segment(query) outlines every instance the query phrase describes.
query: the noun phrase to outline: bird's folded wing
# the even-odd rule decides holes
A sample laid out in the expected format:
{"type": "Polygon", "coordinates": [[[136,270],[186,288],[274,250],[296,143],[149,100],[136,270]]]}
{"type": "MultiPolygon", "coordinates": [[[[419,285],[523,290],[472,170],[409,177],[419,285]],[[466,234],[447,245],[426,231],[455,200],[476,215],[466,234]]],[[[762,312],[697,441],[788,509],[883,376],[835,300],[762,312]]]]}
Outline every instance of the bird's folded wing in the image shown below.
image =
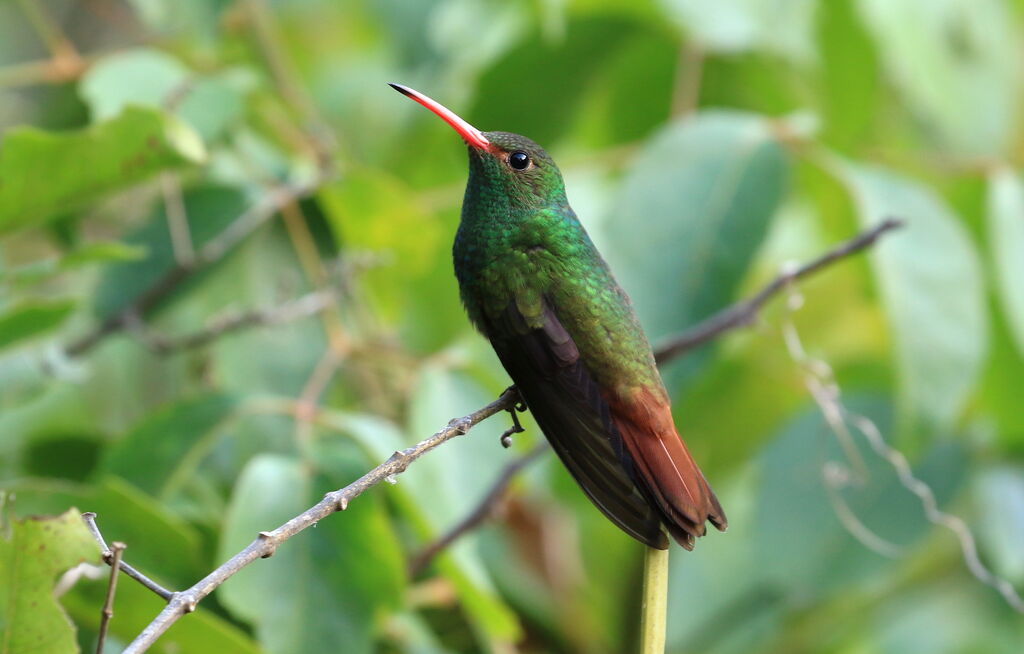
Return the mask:
{"type": "Polygon", "coordinates": [[[582,361],[577,346],[559,320],[549,301],[544,298],[540,326],[535,319],[532,327],[513,301],[501,315],[489,317],[486,322],[488,335],[501,361],[515,383],[534,417],[564,464],[587,496],[610,520],[631,536],[651,546],[663,549],[667,547],[667,539],[661,528],[661,513],[644,496],[635,483],[636,472],[599,387],[582,361]]]}

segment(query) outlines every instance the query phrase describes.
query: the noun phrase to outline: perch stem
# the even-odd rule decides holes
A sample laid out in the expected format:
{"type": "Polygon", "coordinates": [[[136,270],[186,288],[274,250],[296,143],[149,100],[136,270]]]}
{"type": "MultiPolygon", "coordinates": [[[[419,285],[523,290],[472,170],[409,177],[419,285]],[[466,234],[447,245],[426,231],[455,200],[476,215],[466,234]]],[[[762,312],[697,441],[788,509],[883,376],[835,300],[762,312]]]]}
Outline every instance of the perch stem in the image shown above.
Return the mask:
{"type": "Polygon", "coordinates": [[[666,631],[669,551],[646,547],[645,551],[642,605],[641,609],[640,654],[664,654],[666,631]]]}

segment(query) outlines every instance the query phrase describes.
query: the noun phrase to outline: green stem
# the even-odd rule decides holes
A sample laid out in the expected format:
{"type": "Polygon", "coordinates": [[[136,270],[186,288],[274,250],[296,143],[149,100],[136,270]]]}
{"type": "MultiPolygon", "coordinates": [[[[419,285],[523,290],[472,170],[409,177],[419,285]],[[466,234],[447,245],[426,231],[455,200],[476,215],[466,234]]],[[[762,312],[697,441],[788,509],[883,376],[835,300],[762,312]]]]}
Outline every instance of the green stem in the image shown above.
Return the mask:
{"type": "Polygon", "coordinates": [[[669,551],[646,547],[645,551],[643,591],[641,613],[640,654],[664,654],[667,612],[668,571],[669,551]]]}

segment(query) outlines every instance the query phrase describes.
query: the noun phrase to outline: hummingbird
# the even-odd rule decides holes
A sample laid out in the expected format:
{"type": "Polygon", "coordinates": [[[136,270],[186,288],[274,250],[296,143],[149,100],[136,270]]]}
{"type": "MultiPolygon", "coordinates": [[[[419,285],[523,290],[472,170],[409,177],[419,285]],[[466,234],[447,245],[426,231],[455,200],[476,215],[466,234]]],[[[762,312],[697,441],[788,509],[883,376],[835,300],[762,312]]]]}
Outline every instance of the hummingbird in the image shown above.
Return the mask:
{"type": "Polygon", "coordinates": [[[669,399],[646,336],[629,300],[569,205],[561,173],[546,150],[522,135],[498,131],[482,132],[439,103],[407,86],[391,83],[395,90],[421,104],[450,125],[467,144],[470,170],[453,250],[454,267],[462,302],[472,323],[488,340],[552,448],[590,501],[624,533],[653,548],[668,549],[666,531],[684,548],[692,551],[696,537],[705,535],[707,520],[724,532],[728,523],[720,504],[675,428],[669,399]]]}

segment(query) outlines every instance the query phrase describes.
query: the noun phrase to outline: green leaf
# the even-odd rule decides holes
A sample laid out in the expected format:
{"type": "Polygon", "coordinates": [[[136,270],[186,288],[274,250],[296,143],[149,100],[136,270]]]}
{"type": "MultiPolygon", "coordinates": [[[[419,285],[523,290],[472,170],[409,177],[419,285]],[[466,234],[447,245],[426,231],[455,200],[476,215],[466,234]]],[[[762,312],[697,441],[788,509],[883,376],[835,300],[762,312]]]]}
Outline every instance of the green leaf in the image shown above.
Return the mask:
{"type": "MultiPolygon", "coordinates": [[[[398,478],[398,482],[390,491],[415,527],[422,542],[429,542],[464,516],[487,489],[498,473],[499,467],[477,465],[473,462],[492,460],[499,452],[506,453],[497,442],[497,428],[481,425],[472,437],[433,451],[418,460],[415,467],[398,478]]],[[[436,367],[428,367],[417,388],[410,429],[416,430],[412,438],[404,438],[393,424],[374,416],[325,410],[323,414],[331,427],[349,435],[363,446],[377,462],[385,460],[394,452],[428,436],[457,415],[463,415],[493,398],[464,375],[436,367]]],[[[476,536],[471,533],[447,550],[436,562],[437,570],[452,583],[463,607],[486,638],[514,641],[519,632],[518,620],[492,586],[475,549],[476,536]]]]}
{"type": "Polygon", "coordinates": [[[823,139],[835,147],[852,148],[863,144],[869,137],[869,129],[880,108],[881,88],[878,56],[854,6],[855,0],[832,0],[819,4],[816,18],[818,47],[821,59],[820,84],[820,96],[823,125],[823,139]]]}
{"type": "Polygon", "coordinates": [[[351,250],[369,250],[383,258],[382,264],[362,273],[360,278],[379,315],[399,324],[403,342],[414,348],[430,351],[444,345],[452,336],[468,327],[460,306],[451,266],[450,250],[455,228],[454,222],[427,212],[411,188],[402,182],[373,169],[353,169],[338,183],[325,188],[319,194],[330,226],[338,241],[351,250]]]}
{"type": "Polygon", "coordinates": [[[905,227],[889,235],[871,250],[871,259],[894,338],[905,410],[911,418],[921,418],[935,427],[948,427],[959,415],[977,379],[987,350],[988,332],[981,267],[974,246],[958,218],[930,189],[884,168],[845,163],[836,168],[853,195],[862,227],[868,228],[891,216],[905,220],[905,227]]]}
{"type": "Polygon", "coordinates": [[[59,326],[66,319],[73,309],[75,304],[73,300],[52,300],[35,299],[22,301],[12,306],[3,308],[0,312],[0,349],[4,348],[23,340],[36,336],[59,326]]]}
{"type": "Polygon", "coordinates": [[[661,0],[667,14],[677,22],[684,31],[712,51],[730,53],[758,49],[787,56],[798,61],[808,61],[814,55],[811,37],[811,27],[817,3],[813,0],[794,0],[782,3],[763,2],[759,0],[719,0],[710,4],[697,0],[661,0]]]}
{"type": "Polygon", "coordinates": [[[129,105],[142,105],[158,109],[166,107],[195,129],[205,142],[213,141],[241,118],[244,109],[242,95],[251,85],[251,80],[237,71],[213,75],[200,75],[189,70],[177,59],[159,50],[141,48],[118,53],[101,59],[91,66],[80,84],[81,94],[91,108],[94,120],[105,120],[117,115],[129,105]]]}
{"type": "Polygon", "coordinates": [[[1018,174],[1007,168],[999,168],[990,175],[988,195],[988,231],[989,248],[992,253],[998,292],[1019,352],[1024,355],[1024,265],[1024,182],[1018,174]]]}
{"type": "MultiPolygon", "coordinates": [[[[196,611],[179,621],[148,650],[154,654],[175,654],[213,652],[217,654],[263,654],[262,648],[240,628],[215,612],[214,607],[206,601],[196,611]]],[[[124,576],[118,583],[114,606],[114,617],[109,623],[107,651],[120,650],[138,635],[167,604],[145,587],[124,576]]],[[[100,613],[105,597],[107,581],[106,576],[94,581],[82,580],[61,600],[80,629],[96,632],[99,626],[100,613]]],[[[124,556],[130,561],[138,547],[127,547],[124,556]]]]}
{"type": "Polygon", "coordinates": [[[116,477],[105,476],[90,484],[75,484],[56,480],[23,478],[5,485],[12,493],[16,493],[18,510],[30,514],[52,514],[73,506],[98,513],[98,521],[108,541],[122,541],[132,548],[132,563],[162,583],[171,586],[188,586],[212,567],[210,552],[204,550],[201,536],[197,529],[169,511],[163,504],[116,477]]]}
{"type": "Polygon", "coordinates": [[[115,262],[137,261],[145,258],[147,253],[144,248],[117,241],[99,241],[87,244],[68,253],[60,259],[59,265],[62,270],[72,269],[85,264],[115,262]]]}
{"type": "Polygon", "coordinates": [[[788,167],[784,154],[772,137],[767,121],[753,115],[713,111],[671,124],[652,138],[630,166],[611,209],[593,235],[619,281],[630,297],[652,342],[683,329],[728,304],[766,234],[785,187],[788,167]]]}
{"type": "Polygon", "coordinates": [[[998,465],[985,470],[980,476],[973,493],[978,515],[976,526],[981,548],[986,561],[991,561],[994,573],[1007,579],[1019,589],[1024,582],[1024,550],[1019,545],[1024,542],[1024,470],[1020,466],[998,465]]]}
{"type": "Polygon", "coordinates": [[[60,257],[50,258],[32,262],[9,270],[0,270],[0,280],[19,285],[38,283],[49,279],[62,272],[78,269],[91,264],[121,261],[134,261],[144,258],[146,254],[145,249],[116,241],[98,241],[84,245],[69,252],[60,257]]]}
{"type": "Polygon", "coordinates": [[[498,129],[524,134],[547,147],[570,126],[586,90],[622,46],[635,36],[646,35],[648,26],[637,21],[616,16],[588,16],[571,21],[567,26],[565,39],[554,40],[535,32],[511,49],[482,75],[471,110],[465,114],[468,120],[484,129],[498,129]],[[530,89],[529,101],[510,101],[509,89],[530,89]]]}
{"type": "Polygon", "coordinates": [[[105,472],[117,475],[155,497],[165,497],[177,482],[181,483],[183,473],[194,469],[203,453],[209,448],[209,435],[236,407],[236,399],[230,395],[210,394],[183,400],[149,416],[105,452],[102,468],[105,472]]]}
{"type": "Polygon", "coordinates": [[[697,118],[677,122],[655,136],[631,165],[603,226],[602,249],[622,285],[628,291],[652,340],[678,331],[727,304],[765,236],[785,185],[787,162],[764,120],[747,114],[703,111],[697,118]]]}
{"type": "Polygon", "coordinates": [[[201,163],[205,157],[204,147],[195,132],[175,118],[155,110],[129,107],[117,117],[82,131],[58,133],[47,132],[28,127],[15,128],[6,133],[0,151],[0,233],[28,226],[39,225],[61,213],[78,209],[114,190],[126,188],[163,170],[201,163]]]}
{"type": "Polygon", "coordinates": [[[909,105],[944,143],[969,153],[994,154],[1004,151],[1013,133],[1019,105],[1016,60],[1020,40],[1005,4],[999,0],[951,0],[944,2],[925,0],[859,0],[858,6],[869,30],[875,39],[887,72],[903,93],[909,105]]]}
{"type": "MultiPolygon", "coordinates": [[[[161,202],[146,221],[136,230],[125,236],[124,241],[132,246],[143,247],[148,253],[145,259],[112,264],[105,268],[100,278],[93,301],[93,312],[101,319],[109,317],[133,302],[177,265],[169,235],[165,206],[161,202]]],[[[241,191],[230,187],[205,186],[189,190],[183,196],[184,208],[193,245],[199,247],[218,234],[241,214],[247,206],[246,197],[241,191]]],[[[188,293],[214,267],[222,261],[193,276],[190,280],[178,285],[168,300],[188,293]]]]}
{"type": "MultiPolygon", "coordinates": [[[[374,548],[376,538],[393,538],[380,513],[382,507],[370,497],[361,497],[343,513],[333,515],[282,544],[271,559],[254,563],[224,583],[217,596],[234,614],[254,625],[258,638],[269,653],[322,652],[326,643],[344,643],[346,653],[372,652],[374,614],[380,609],[396,606],[398,598],[394,569],[398,564],[395,545],[374,548]]],[[[329,488],[310,474],[309,468],[297,460],[277,455],[261,455],[248,463],[235,488],[226,517],[218,558],[227,558],[251,542],[259,531],[272,529],[309,507],[329,488]]]]}
{"type": "Polygon", "coordinates": [[[0,615],[0,654],[43,654],[78,651],[74,627],[52,594],[59,574],[84,561],[96,562],[99,557],[98,548],[82,521],[80,511],[72,509],[59,516],[14,520],[10,526],[10,537],[0,536],[0,615]]]}
{"type": "MultiPolygon", "coordinates": [[[[759,457],[760,484],[754,496],[759,567],[776,586],[805,597],[838,590],[849,584],[864,583],[894,561],[872,550],[853,537],[830,499],[830,492],[842,498],[842,505],[875,536],[899,547],[910,547],[932,529],[919,499],[901,484],[890,464],[877,456],[855,431],[851,444],[865,463],[865,480],[831,492],[825,479],[829,462],[837,462],[857,474],[837,436],[829,429],[816,405],[811,407],[787,424],[759,457]]],[[[937,443],[915,464],[914,474],[932,489],[940,508],[948,502],[966,475],[966,452],[952,443],[937,443]]],[[[883,400],[856,396],[844,399],[846,407],[873,420],[885,438],[891,438],[892,410],[883,400]]]]}

